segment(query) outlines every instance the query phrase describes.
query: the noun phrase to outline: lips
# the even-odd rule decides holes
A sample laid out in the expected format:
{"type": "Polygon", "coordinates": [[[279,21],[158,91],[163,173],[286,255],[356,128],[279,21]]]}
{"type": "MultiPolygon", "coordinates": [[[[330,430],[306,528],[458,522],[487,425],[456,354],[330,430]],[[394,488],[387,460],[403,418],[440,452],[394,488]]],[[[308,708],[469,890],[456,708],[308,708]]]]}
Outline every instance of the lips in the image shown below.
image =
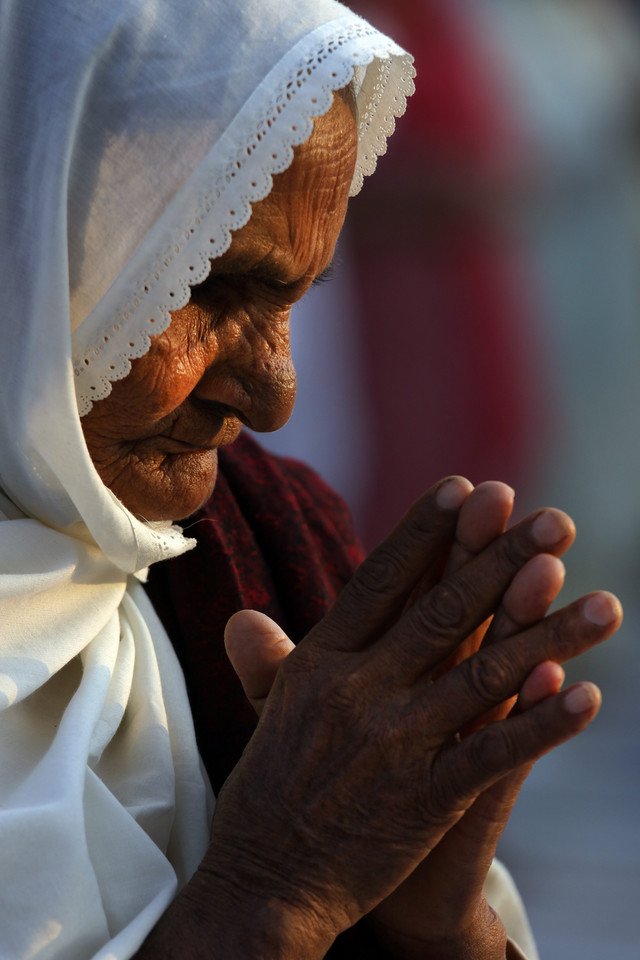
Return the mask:
{"type": "Polygon", "coordinates": [[[183,430],[176,429],[172,434],[160,434],[155,439],[156,443],[161,443],[164,452],[172,454],[184,454],[211,451],[235,441],[243,425],[236,417],[224,418],[218,428],[212,431],[210,426],[207,432],[185,429],[187,425],[183,425],[183,430]]]}
{"type": "Polygon", "coordinates": [[[168,437],[160,435],[159,439],[162,443],[163,448],[170,453],[180,453],[199,452],[216,449],[219,444],[212,442],[204,442],[192,443],[172,437],[168,437]]]}

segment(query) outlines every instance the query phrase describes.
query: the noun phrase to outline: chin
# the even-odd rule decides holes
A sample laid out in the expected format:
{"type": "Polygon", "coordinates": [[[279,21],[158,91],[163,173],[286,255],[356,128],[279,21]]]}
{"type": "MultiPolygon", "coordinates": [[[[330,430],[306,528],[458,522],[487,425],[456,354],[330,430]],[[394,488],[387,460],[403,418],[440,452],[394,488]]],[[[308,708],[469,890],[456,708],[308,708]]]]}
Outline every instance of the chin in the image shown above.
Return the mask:
{"type": "Polygon", "coordinates": [[[140,519],[150,521],[176,521],[185,519],[198,511],[210,498],[214,490],[217,477],[217,450],[208,450],[197,453],[173,457],[168,469],[151,477],[148,481],[137,484],[134,490],[129,489],[125,492],[113,491],[130,511],[140,519]]]}

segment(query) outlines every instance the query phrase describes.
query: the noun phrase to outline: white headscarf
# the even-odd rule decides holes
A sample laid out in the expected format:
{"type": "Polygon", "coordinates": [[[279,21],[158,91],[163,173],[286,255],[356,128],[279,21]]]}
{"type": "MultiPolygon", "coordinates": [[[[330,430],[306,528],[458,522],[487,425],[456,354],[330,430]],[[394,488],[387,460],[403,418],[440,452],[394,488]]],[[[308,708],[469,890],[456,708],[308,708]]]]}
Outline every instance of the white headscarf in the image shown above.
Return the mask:
{"type": "Polygon", "coordinates": [[[144,524],[123,507],[101,482],[85,448],[80,418],[149,347],[149,335],[160,332],[230,241],[230,231],[247,222],[252,203],[270,192],[271,176],[291,164],[292,146],[305,140],[335,91],[353,80],[357,93],[361,141],[352,193],[373,169],[412,88],[410,59],[389,40],[331,0],[0,0],[0,877],[0,957],[15,960],[129,958],[195,868],[207,847],[211,794],[200,766],[183,679],[168,640],[138,581],[150,563],[189,550],[190,542],[167,524],[144,524]]]}

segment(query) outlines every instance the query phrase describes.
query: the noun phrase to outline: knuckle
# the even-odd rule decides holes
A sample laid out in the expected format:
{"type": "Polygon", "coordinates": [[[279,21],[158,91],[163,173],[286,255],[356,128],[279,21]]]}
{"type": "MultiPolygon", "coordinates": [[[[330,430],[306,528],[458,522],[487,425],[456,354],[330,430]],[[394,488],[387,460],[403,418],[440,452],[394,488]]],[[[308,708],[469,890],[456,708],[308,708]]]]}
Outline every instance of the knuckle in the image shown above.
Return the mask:
{"type": "Polygon", "coordinates": [[[470,600],[469,592],[463,588],[459,581],[447,580],[435,586],[430,592],[425,602],[417,604],[415,614],[418,626],[425,632],[448,636],[459,633],[465,622],[470,600]]]}
{"type": "Polygon", "coordinates": [[[501,655],[490,648],[482,651],[466,660],[462,666],[465,676],[467,687],[474,700],[479,701],[483,708],[487,708],[503,701],[512,693],[511,686],[511,673],[509,665],[501,655]]]}
{"type": "Polygon", "coordinates": [[[443,516],[442,511],[437,508],[431,498],[425,498],[414,505],[405,519],[405,526],[407,534],[411,539],[420,542],[442,534],[442,529],[455,522],[455,516],[449,517],[443,516]]]}
{"type": "Polygon", "coordinates": [[[383,547],[373,552],[362,564],[352,582],[352,590],[365,599],[380,599],[381,592],[385,590],[389,584],[395,584],[406,576],[401,555],[391,547],[383,547]]]}
{"type": "Polygon", "coordinates": [[[468,756],[472,766],[479,774],[492,776],[503,773],[519,765],[520,759],[516,743],[508,733],[505,723],[498,722],[489,725],[476,733],[470,740],[468,756]]]}
{"type": "Polygon", "coordinates": [[[346,718],[351,716],[352,710],[352,700],[348,688],[348,683],[341,686],[333,686],[326,691],[324,699],[325,708],[328,716],[336,716],[339,718],[346,718]]]}
{"type": "Polygon", "coordinates": [[[348,722],[351,727],[354,718],[363,719],[365,712],[363,708],[367,692],[361,676],[358,671],[352,671],[333,679],[327,684],[322,697],[323,708],[329,716],[339,723],[348,722]]]}
{"type": "Polygon", "coordinates": [[[454,784],[454,779],[450,776],[446,778],[434,777],[425,782],[422,789],[417,798],[418,806],[422,820],[433,825],[440,825],[446,828],[457,815],[460,809],[460,798],[454,784]]]}
{"type": "Polygon", "coordinates": [[[518,570],[534,553],[527,531],[523,528],[514,528],[514,530],[504,535],[497,541],[498,551],[498,561],[504,569],[510,572],[518,570]]]}

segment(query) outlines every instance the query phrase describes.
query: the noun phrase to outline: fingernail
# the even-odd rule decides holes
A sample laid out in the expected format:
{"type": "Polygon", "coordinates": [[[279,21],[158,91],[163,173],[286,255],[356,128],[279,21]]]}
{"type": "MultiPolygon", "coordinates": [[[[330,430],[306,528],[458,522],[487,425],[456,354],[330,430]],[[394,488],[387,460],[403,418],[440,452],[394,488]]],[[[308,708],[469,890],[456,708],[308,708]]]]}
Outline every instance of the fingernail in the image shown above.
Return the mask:
{"type": "Polygon", "coordinates": [[[568,531],[565,525],[556,514],[549,512],[543,512],[535,520],[532,527],[532,535],[537,544],[544,547],[549,547],[555,545],[568,535],[568,531]]]}
{"type": "Polygon", "coordinates": [[[514,489],[502,481],[497,480],[493,481],[485,481],[477,486],[480,488],[491,490],[498,487],[507,494],[512,504],[515,500],[516,493],[514,489]]]}
{"type": "Polygon", "coordinates": [[[456,510],[462,505],[473,488],[469,481],[462,478],[453,477],[444,481],[437,493],[436,499],[438,506],[444,509],[451,510],[456,510]]]}
{"type": "Polygon", "coordinates": [[[594,684],[580,684],[568,690],[564,697],[564,707],[567,712],[576,715],[592,709],[600,705],[601,697],[599,689],[594,684]]]}
{"type": "Polygon", "coordinates": [[[595,625],[602,626],[606,626],[613,622],[619,616],[620,608],[619,602],[615,596],[609,593],[603,592],[589,597],[585,602],[583,610],[585,618],[595,625]]]}

